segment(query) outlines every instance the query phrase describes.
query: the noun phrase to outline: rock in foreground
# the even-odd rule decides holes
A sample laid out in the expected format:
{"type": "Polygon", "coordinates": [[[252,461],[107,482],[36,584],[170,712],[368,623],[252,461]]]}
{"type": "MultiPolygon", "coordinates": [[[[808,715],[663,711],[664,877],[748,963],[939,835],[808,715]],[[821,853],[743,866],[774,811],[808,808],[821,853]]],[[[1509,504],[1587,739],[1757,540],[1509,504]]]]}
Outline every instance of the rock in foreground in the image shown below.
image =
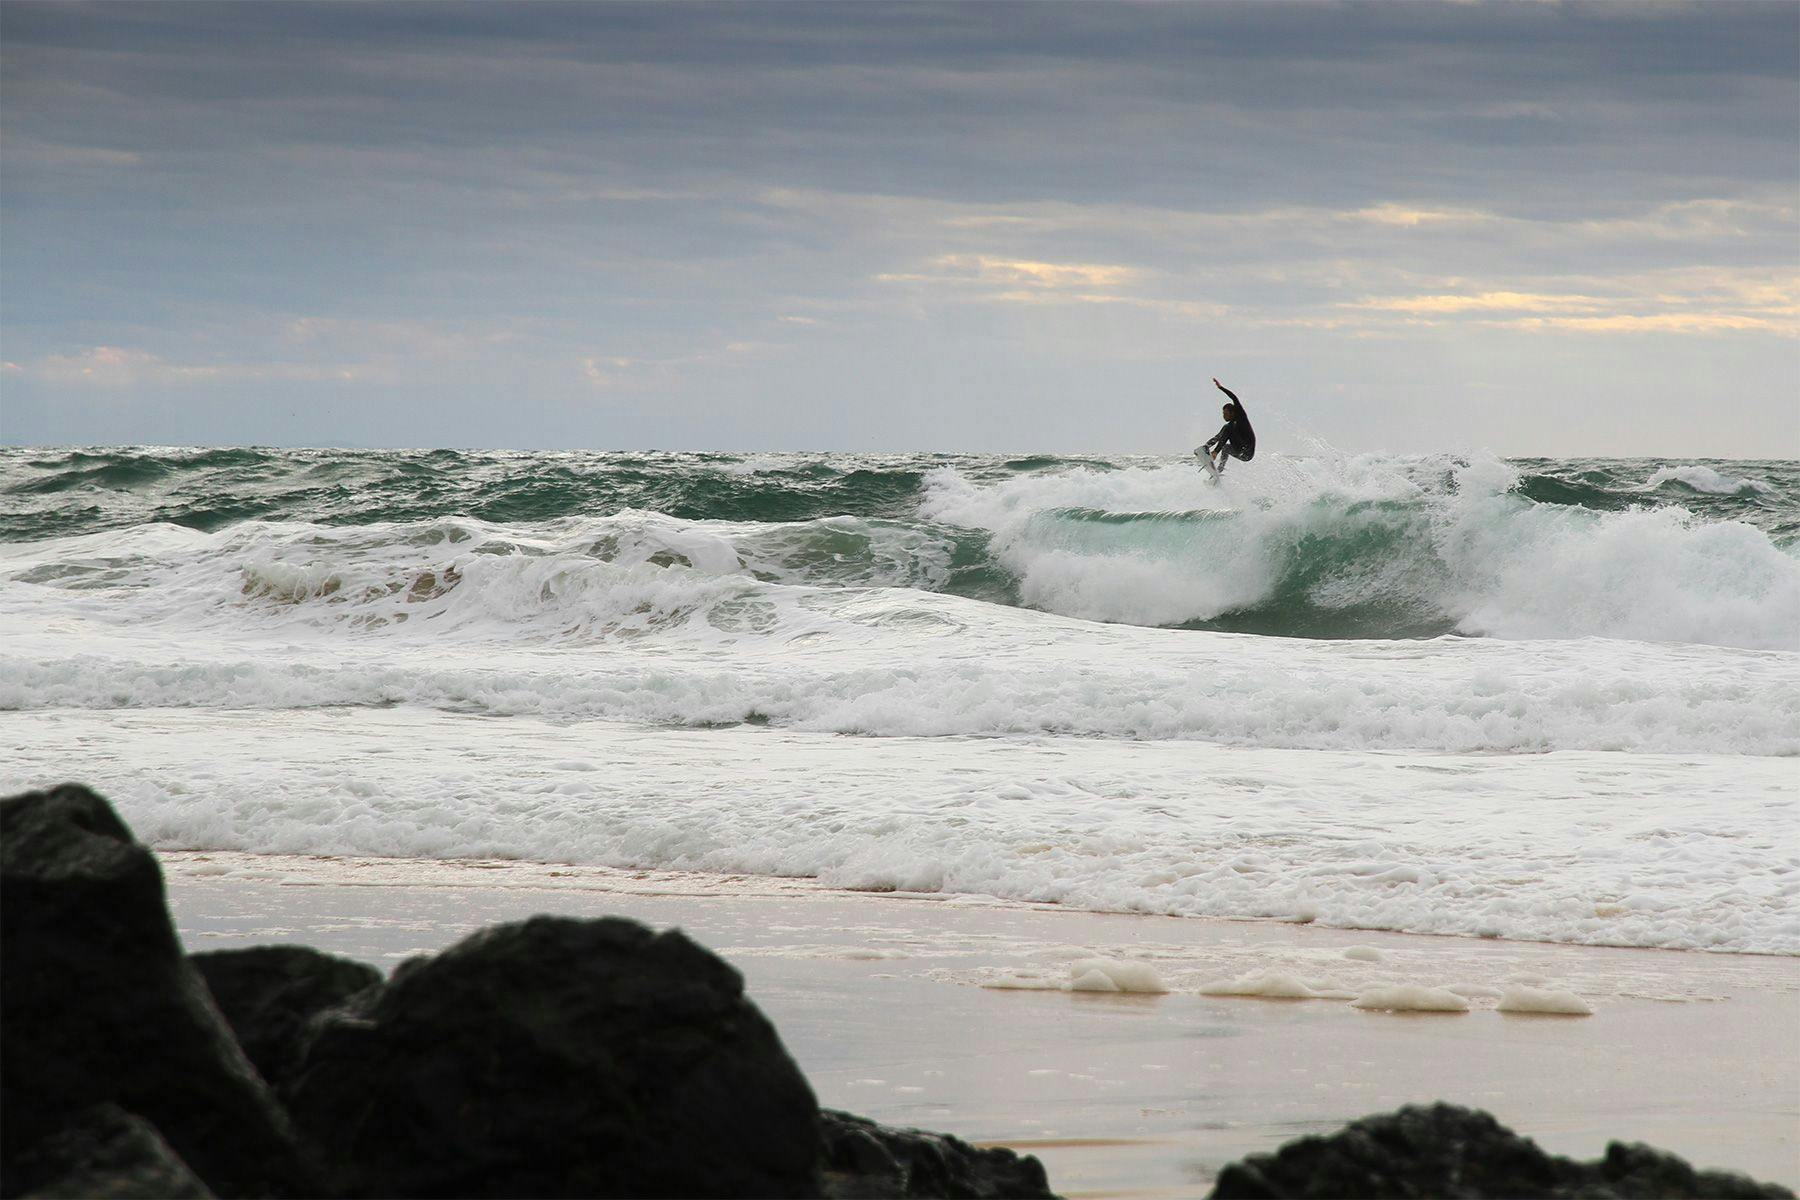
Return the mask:
{"type": "Polygon", "coordinates": [[[145,1119],[213,1191],[232,1196],[317,1195],[319,1182],[294,1140],[289,1122],[221,1019],[201,978],[183,956],[167,912],[159,866],[102,798],[82,787],[66,786],[0,802],[0,1101],[0,1176],[10,1194],[14,1165],[33,1146],[76,1125],[89,1108],[109,1103],[145,1119]]]}
{"type": "Polygon", "coordinates": [[[251,1061],[265,1081],[279,1089],[297,1065],[311,1021],[320,1014],[344,1003],[360,992],[381,986],[383,976],[371,966],[298,945],[269,945],[192,954],[188,958],[202,976],[216,1004],[251,1061]]]}
{"type": "Polygon", "coordinates": [[[821,1112],[824,1147],[825,1194],[833,1200],[996,1200],[1055,1200],[1039,1160],[1002,1148],[979,1149],[949,1135],[888,1127],[852,1114],[830,1109],[821,1112]]]}
{"type": "Polygon", "coordinates": [[[11,1168],[7,1195],[20,1194],[32,1200],[210,1200],[213,1195],[148,1122],[108,1103],[78,1113],[66,1127],[35,1144],[11,1168]]]}
{"type": "Polygon", "coordinates": [[[730,965],[676,931],[657,932],[630,920],[541,917],[480,932],[438,955],[408,961],[385,985],[373,968],[293,945],[183,956],[167,910],[159,866],[101,797],[71,786],[0,801],[1,1042],[0,1196],[787,1196],[867,1197],[1049,1198],[1040,1163],[1005,1150],[978,1150],[950,1136],[887,1128],[843,1113],[821,1115],[810,1087],[730,965]]]}
{"type": "Polygon", "coordinates": [[[1485,1112],[1444,1104],[1405,1107],[1394,1113],[1363,1118],[1330,1135],[1304,1137],[1287,1143],[1273,1154],[1252,1155],[1221,1170],[1212,1196],[1217,1200],[1333,1200],[1349,1197],[1377,1200],[1527,1198],[1746,1200],[1794,1196],[1782,1188],[1723,1171],[1697,1171],[1677,1156],[1641,1145],[1610,1144],[1601,1161],[1585,1163],[1547,1154],[1529,1139],[1520,1137],[1485,1112]]]}
{"type": "Polygon", "coordinates": [[[285,1095],[296,1119],[340,1168],[339,1186],[346,1194],[377,1196],[816,1196],[820,1192],[818,1115],[812,1091],[765,1016],[745,997],[739,972],[677,931],[657,933],[630,920],[542,917],[483,930],[440,954],[403,963],[387,986],[321,1018],[285,1095]]]}

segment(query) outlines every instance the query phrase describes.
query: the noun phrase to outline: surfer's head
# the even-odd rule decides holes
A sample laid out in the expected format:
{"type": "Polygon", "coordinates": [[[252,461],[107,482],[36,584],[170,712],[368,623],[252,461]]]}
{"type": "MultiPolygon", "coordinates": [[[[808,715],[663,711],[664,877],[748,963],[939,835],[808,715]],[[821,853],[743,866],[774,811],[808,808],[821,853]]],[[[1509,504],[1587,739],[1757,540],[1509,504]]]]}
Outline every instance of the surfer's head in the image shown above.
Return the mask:
{"type": "Polygon", "coordinates": [[[1235,404],[1231,402],[1227,402],[1222,407],[1222,416],[1227,421],[1235,420],[1237,417],[1237,409],[1235,404]]]}

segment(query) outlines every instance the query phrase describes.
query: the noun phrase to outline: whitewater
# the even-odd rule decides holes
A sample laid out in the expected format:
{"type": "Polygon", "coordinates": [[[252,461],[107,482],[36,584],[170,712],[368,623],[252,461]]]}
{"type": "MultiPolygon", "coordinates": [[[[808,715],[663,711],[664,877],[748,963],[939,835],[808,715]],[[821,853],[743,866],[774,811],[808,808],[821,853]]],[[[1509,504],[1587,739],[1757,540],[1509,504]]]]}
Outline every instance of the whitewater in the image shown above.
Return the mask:
{"type": "Polygon", "coordinates": [[[129,449],[0,449],[0,783],[7,791],[77,778],[110,794],[137,831],[160,848],[534,861],[816,878],[831,886],[1047,901],[1093,910],[1310,921],[1350,928],[1673,948],[1800,954],[1800,464],[1269,453],[1209,486],[1188,459],[1126,458],[129,449]]]}

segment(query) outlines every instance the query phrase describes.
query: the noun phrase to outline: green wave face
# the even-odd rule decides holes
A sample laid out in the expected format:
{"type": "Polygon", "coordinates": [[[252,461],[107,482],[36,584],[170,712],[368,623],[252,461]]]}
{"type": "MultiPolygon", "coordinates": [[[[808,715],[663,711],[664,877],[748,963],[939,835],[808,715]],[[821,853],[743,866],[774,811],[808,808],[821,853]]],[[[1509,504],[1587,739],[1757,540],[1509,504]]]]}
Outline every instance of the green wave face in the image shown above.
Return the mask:
{"type": "Polygon", "coordinates": [[[1171,582],[1183,575],[1249,577],[1254,602],[1234,605],[1228,597],[1216,613],[1155,622],[1186,628],[1253,634],[1340,638],[1434,637],[1454,631],[1456,621],[1434,601],[1450,581],[1450,569],[1433,550],[1431,509],[1419,500],[1369,501],[1327,495],[1281,511],[1206,510],[1123,513],[1081,508],[1050,510],[1031,517],[1014,543],[1025,556],[1051,554],[1073,555],[1091,561],[1122,559],[1165,567],[1171,582]]]}
{"type": "Polygon", "coordinates": [[[1800,464],[1789,462],[1700,462],[1671,467],[1652,460],[1616,460],[1603,463],[1560,463],[1550,460],[1521,460],[1514,464],[1522,470],[1516,493],[1534,502],[1579,507],[1600,511],[1620,511],[1648,505],[1678,505],[1708,520],[1740,520],[1792,539],[1800,530],[1800,464]]]}
{"type": "Polygon", "coordinates": [[[466,515],[491,522],[534,522],[627,509],[655,511],[685,520],[802,521],[837,515],[904,518],[933,459],[783,456],[754,460],[719,454],[523,453],[450,451],[172,450],[137,448],[53,452],[0,449],[0,494],[10,498],[0,516],[0,541],[38,540],[152,521],[211,531],[247,518],[357,525],[466,515]]]}
{"type": "MultiPolygon", "coordinates": [[[[1652,460],[1536,460],[1478,464],[1446,457],[1289,461],[1276,454],[1238,468],[1222,489],[1206,486],[1187,460],[1094,457],[180,449],[130,447],[69,450],[0,449],[0,543],[31,543],[160,523],[216,534],[254,520],[277,528],[393,526],[384,536],[454,549],[460,524],[481,523],[484,553],[506,553],[506,530],[574,532],[592,559],[711,574],[732,573],[778,586],[915,588],[1088,619],[1254,634],[1338,638],[1409,638],[1553,628],[1556,607],[1596,605],[1595,593],[1663,590],[1701,615],[1721,598],[1765,606],[1745,621],[1780,622],[1799,587],[1800,510],[1800,464],[1789,462],[1664,463],[1652,460]]],[[[29,581],[75,587],[86,565],[71,561],[29,581]]]]}

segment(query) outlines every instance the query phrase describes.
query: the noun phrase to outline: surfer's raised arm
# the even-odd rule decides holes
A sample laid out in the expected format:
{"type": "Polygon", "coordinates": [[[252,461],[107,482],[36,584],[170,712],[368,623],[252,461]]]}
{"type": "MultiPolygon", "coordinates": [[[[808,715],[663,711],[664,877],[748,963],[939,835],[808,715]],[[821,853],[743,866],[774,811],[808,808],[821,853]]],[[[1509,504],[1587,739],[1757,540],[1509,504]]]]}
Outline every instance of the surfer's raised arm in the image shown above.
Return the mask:
{"type": "Polygon", "coordinates": [[[1235,404],[1242,405],[1236,394],[1227,388],[1214,377],[1212,381],[1218,389],[1222,392],[1235,404]]]}

